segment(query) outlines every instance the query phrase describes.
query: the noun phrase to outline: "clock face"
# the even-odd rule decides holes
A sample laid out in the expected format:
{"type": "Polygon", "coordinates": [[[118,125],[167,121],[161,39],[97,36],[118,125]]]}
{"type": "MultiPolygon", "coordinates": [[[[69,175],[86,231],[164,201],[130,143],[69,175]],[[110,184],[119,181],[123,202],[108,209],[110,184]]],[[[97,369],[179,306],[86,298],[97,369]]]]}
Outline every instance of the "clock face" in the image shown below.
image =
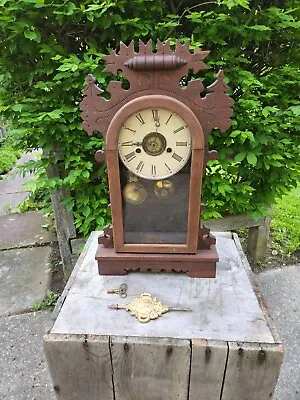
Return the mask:
{"type": "Polygon", "coordinates": [[[179,115],[165,108],[147,108],[135,113],[125,120],[120,131],[118,142],[119,157],[127,169],[135,175],[142,178],[150,180],[159,180],[168,178],[175,174],[182,169],[190,158],[191,150],[191,135],[186,123],[179,115]]]}

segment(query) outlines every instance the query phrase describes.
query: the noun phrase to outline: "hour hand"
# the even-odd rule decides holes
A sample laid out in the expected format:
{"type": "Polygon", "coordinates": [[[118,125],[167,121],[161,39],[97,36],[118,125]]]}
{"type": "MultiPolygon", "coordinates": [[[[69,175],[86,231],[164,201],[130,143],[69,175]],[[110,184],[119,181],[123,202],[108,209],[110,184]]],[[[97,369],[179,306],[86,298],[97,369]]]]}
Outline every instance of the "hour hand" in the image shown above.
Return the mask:
{"type": "Polygon", "coordinates": [[[121,145],[124,146],[142,146],[142,142],[124,141],[126,142],[122,142],[121,145]]]}

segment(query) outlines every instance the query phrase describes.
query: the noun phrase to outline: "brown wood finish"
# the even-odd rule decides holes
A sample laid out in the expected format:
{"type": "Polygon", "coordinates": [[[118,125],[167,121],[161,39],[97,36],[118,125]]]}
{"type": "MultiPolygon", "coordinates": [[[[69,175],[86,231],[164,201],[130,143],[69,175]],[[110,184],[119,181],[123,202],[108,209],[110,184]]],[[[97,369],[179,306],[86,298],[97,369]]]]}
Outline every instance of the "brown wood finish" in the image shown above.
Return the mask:
{"type": "Polygon", "coordinates": [[[214,278],[216,275],[216,263],[219,259],[215,246],[211,246],[210,250],[200,250],[195,254],[164,254],[146,253],[142,254],[138,253],[116,253],[112,248],[105,248],[100,244],[96,253],[96,258],[100,275],[124,275],[131,271],[154,272],[185,272],[189,277],[200,278],[214,278]]]}
{"type": "Polygon", "coordinates": [[[111,81],[106,89],[111,95],[111,99],[107,100],[101,95],[104,91],[98,87],[92,75],[88,75],[88,84],[83,92],[85,96],[80,105],[82,111],[83,127],[90,136],[95,131],[101,132],[104,136],[113,117],[122,106],[132,100],[142,95],[161,94],[168,95],[186,104],[194,113],[200,122],[206,137],[213,128],[218,128],[222,131],[226,131],[231,126],[232,106],[234,102],[226,93],[229,88],[224,81],[224,75],[221,69],[217,75],[217,80],[207,88],[212,93],[200,98],[200,93],[204,91],[204,87],[200,79],[191,80],[185,88],[180,85],[181,78],[188,75],[189,69],[196,73],[207,68],[203,61],[210,52],[196,48],[192,54],[189,49],[189,41],[182,44],[177,39],[175,51],[171,49],[169,40],[164,44],[157,42],[157,52],[153,53],[151,40],[145,44],[140,40],[138,53],[135,52],[133,42],[128,46],[121,42],[119,54],[113,50],[111,54],[104,57],[107,64],[105,71],[110,72],[115,75],[121,70],[124,76],[130,83],[130,88],[124,91],[121,81],[111,81]],[[136,56],[150,56],[154,54],[162,56],[172,55],[185,59],[186,63],[173,70],[156,69],[140,71],[129,68],[126,64],[136,56]]]}
{"type": "Polygon", "coordinates": [[[116,252],[163,253],[196,253],[197,249],[200,212],[200,202],[204,152],[204,135],[200,123],[188,107],[176,100],[166,96],[148,96],[136,99],[121,108],[114,117],[108,129],[106,137],[106,157],[110,191],[111,204],[111,208],[113,219],[114,244],[116,252]],[[119,133],[125,119],[130,115],[143,109],[151,107],[164,107],[177,114],[184,119],[188,126],[192,137],[192,155],[190,184],[189,205],[187,235],[187,243],[183,245],[173,244],[124,244],[123,219],[120,180],[119,161],[117,143],[119,133]]]}

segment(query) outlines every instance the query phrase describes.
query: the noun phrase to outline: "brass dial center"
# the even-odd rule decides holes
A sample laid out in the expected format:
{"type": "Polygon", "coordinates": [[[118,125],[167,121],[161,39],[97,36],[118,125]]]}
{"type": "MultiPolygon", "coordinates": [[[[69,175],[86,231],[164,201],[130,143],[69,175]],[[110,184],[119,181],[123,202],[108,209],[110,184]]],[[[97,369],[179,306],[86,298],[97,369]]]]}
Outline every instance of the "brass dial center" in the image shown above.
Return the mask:
{"type": "Polygon", "coordinates": [[[145,136],[142,142],[142,145],[143,149],[148,155],[155,156],[162,154],[166,148],[166,141],[165,137],[161,134],[157,132],[151,132],[145,136]]]}

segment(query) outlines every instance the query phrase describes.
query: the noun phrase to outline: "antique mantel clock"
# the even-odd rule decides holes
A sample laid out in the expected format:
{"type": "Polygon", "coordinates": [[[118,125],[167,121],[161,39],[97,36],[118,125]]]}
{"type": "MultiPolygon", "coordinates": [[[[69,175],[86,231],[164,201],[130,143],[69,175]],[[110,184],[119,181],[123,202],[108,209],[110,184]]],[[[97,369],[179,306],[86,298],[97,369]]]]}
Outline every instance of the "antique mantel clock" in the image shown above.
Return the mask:
{"type": "Polygon", "coordinates": [[[201,185],[207,161],[216,158],[216,152],[208,150],[207,140],[209,132],[215,127],[225,131],[231,124],[232,107],[233,101],[225,92],[229,89],[223,80],[223,72],[219,71],[216,82],[207,88],[212,92],[201,98],[204,88],[200,79],[190,80],[186,86],[182,86],[182,80],[191,69],[195,73],[205,68],[203,60],[210,52],[197,49],[192,54],[189,50],[189,42],[182,45],[177,41],[175,51],[171,50],[170,43],[163,44],[158,41],[157,50],[153,52],[151,40],[146,44],[140,41],[137,53],[132,42],[128,47],[121,43],[119,54],[114,51],[105,58],[107,65],[105,70],[115,75],[121,70],[130,87],[124,90],[120,81],[111,81],[107,89],[111,96],[109,100],[105,99],[94,78],[90,74],[81,107],[84,128],[90,136],[95,131],[100,131],[105,139],[105,150],[96,152],[96,161],[106,161],[109,184],[112,218],[112,227],[106,227],[101,237],[96,255],[100,274],[120,275],[132,271],[182,271],[193,277],[214,277],[218,258],[215,246],[215,238],[210,235],[209,230],[200,224],[201,185]]]}

